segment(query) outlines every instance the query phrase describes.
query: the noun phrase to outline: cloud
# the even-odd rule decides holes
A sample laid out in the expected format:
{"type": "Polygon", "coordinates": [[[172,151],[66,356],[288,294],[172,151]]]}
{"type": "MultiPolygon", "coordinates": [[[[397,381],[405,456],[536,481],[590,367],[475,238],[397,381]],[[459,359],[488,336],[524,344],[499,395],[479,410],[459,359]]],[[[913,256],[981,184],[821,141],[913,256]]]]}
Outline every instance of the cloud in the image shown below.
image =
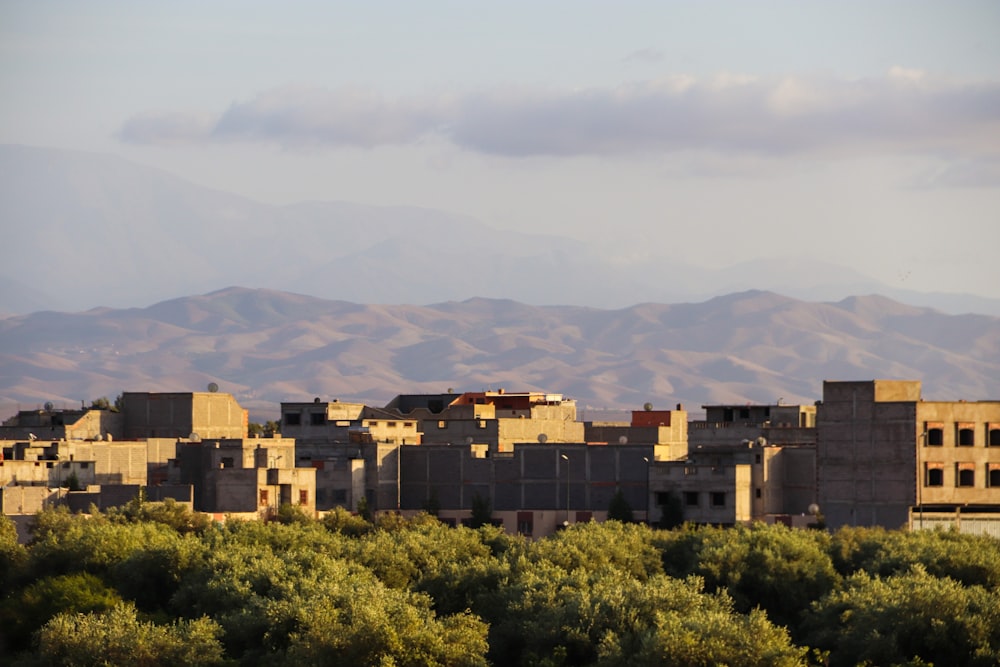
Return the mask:
{"type": "Polygon", "coordinates": [[[935,79],[919,71],[895,67],[883,77],[855,80],[809,77],[766,79],[730,74],[704,79],[670,77],[608,88],[562,90],[511,87],[494,90],[391,98],[365,88],[324,89],[280,88],[234,104],[211,120],[202,115],[144,114],[128,120],[119,137],[133,143],[249,141],[271,142],[291,148],[373,147],[417,142],[428,136],[442,137],[465,150],[512,157],[646,154],[694,150],[776,156],[795,154],[867,154],[1000,155],[1000,81],[961,83],[935,79]]]}

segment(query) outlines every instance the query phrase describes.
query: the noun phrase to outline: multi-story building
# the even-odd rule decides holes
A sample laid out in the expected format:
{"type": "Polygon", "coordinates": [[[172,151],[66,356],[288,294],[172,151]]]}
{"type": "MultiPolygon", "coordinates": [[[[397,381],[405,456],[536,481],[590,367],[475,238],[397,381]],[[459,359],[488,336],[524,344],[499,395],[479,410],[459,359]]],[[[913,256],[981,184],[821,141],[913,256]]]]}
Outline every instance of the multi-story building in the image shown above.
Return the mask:
{"type": "Polygon", "coordinates": [[[995,525],[1000,514],[1000,401],[923,401],[920,381],[873,380],[850,382],[824,382],[823,399],[817,414],[818,441],[817,466],[819,505],[830,526],[852,525],[909,526],[916,528],[960,522],[965,530],[975,523],[995,525]]]}
{"type": "Polygon", "coordinates": [[[509,392],[502,389],[496,391],[468,392],[461,394],[399,395],[382,409],[385,413],[396,415],[401,419],[418,419],[422,444],[484,444],[493,452],[511,452],[515,443],[536,442],[552,444],[559,443],[578,443],[584,441],[584,425],[577,421],[576,402],[559,394],[535,392],[509,392]]]}
{"type": "Polygon", "coordinates": [[[239,439],[247,436],[248,414],[231,394],[219,392],[185,392],[169,393],[125,392],[122,396],[123,431],[125,439],[164,438],[239,439]]]}
{"type": "Polygon", "coordinates": [[[632,411],[631,421],[627,423],[609,422],[584,422],[584,430],[586,442],[594,444],[655,444],[655,460],[682,460],[687,457],[688,447],[688,414],[679,403],[674,410],[652,410],[632,411]]]}
{"type": "Polygon", "coordinates": [[[539,537],[550,534],[567,523],[606,519],[613,499],[619,491],[638,521],[647,519],[647,468],[654,455],[654,446],[637,444],[603,445],[516,443],[510,452],[498,454],[474,445],[423,445],[419,447],[401,447],[401,510],[414,512],[434,507],[441,519],[455,523],[469,521],[476,502],[488,503],[494,520],[502,524],[507,532],[539,537]]]}
{"type": "Polygon", "coordinates": [[[123,439],[122,414],[106,409],[58,409],[48,402],[42,410],[20,410],[16,415],[4,421],[0,429],[0,440],[92,440],[123,439]]]}

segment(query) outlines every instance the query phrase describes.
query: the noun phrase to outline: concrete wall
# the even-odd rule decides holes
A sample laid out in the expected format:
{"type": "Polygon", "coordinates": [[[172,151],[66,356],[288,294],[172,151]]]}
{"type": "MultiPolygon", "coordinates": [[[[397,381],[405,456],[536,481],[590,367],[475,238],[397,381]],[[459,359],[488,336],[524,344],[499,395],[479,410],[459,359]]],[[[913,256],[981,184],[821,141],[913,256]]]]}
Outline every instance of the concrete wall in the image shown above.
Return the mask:
{"type": "Polygon", "coordinates": [[[190,393],[152,393],[124,392],[123,399],[124,438],[137,439],[164,437],[185,438],[196,432],[202,439],[231,438],[246,438],[248,421],[247,412],[241,408],[233,396],[225,393],[198,392],[190,393]]]}

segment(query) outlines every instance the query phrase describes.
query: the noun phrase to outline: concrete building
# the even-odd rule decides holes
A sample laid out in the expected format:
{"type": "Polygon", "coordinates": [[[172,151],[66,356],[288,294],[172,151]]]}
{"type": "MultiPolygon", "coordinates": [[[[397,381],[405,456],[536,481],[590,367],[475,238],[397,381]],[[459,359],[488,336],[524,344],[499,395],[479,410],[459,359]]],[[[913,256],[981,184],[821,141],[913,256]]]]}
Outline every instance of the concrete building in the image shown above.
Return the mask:
{"type": "Polygon", "coordinates": [[[679,403],[674,410],[652,410],[632,411],[631,421],[627,423],[609,422],[584,422],[585,441],[592,444],[653,444],[658,446],[655,450],[656,460],[682,460],[687,457],[688,445],[688,414],[679,403]]]}
{"type": "Polygon", "coordinates": [[[495,521],[502,524],[507,532],[537,537],[550,534],[566,523],[606,519],[612,499],[620,491],[632,510],[636,520],[643,521],[647,516],[647,465],[654,455],[654,445],[610,445],[520,443],[513,445],[511,452],[496,454],[483,447],[459,445],[423,445],[419,447],[401,447],[401,510],[412,513],[435,506],[441,519],[455,523],[469,521],[476,498],[489,503],[495,521]]]}
{"type": "Polygon", "coordinates": [[[1000,513],[1000,401],[923,401],[920,381],[875,380],[854,382],[824,382],[823,399],[817,414],[818,441],[817,462],[819,504],[829,526],[876,525],[892,528],[909,525],[916,528],[959,522],[965,525],[1000,513]]]}
{"type": "Polygon", "coordinates": [[[169,393],[125,392],[122,396],[123,433],[125,439],[170,438],[232,439],[246,438],[248,425],[248,414],[230,394],[218,392],[191,392],[169,393]]]}
{"type": "Polygon", "coordinates": [[[584,441],[584,425],[577,421],[576,402],[559,394],[535,392],[509,392],[502,389],[496,391],[468,392],[461,394],[426,395],[422,398],[416,395],[399,395],[381,410],[402,418],[418,420],[422,444],[484,444],[493,452],[511,452],[515,443],[534,442],[549,443],[578,443],[584,441]]]}
{"type": "Polygon", "coordinates": [[[43,409],[19,411],[16,415],[4,421],[0,429],[0,440],[102,440],[123,438],[122,415],[111,410],[87,409],[56,409],[48,402],[43,409]]]}
{"type": "Polygon", "coordinates": [[[270,439],[227,439],[181,443],[178,447],[178,458],[171,470],[171,482],[193,485],[194,489],[194,509],[215,515],[256,513],[263,514],[276,511],[283,504],[298,506],[312,516],[315,512],[316,484],[316,469],[312,467],[295,467],[295,440],[274,438],[270,439]]]}

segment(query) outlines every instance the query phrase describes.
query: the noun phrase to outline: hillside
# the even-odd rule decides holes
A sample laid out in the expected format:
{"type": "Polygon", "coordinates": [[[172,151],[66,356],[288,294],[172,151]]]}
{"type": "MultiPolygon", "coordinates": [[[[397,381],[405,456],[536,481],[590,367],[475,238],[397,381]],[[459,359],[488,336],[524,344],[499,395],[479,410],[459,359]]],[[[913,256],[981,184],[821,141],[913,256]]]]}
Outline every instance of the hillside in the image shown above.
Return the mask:
{"type": "Polygon", "coordinates": [[[1000,399],[1000,318],[976,315],[957,316],[905,305],[878,296],[854,297],[835,303],[808,302],[760,291],[737,293],[698,303],[645,304],[614,310],[566,306],[534,306],[512,301],[480,298],[425,306],[364,305],[269,290],[230,288],[208,294],[169,300],[141,309],[97,309],[79,313],[39,312],[0,320],[0,408],[6,414],[50,400],[67,407],[102,395],[113,396],[123,390],[200,390],[213,380],[261,417],[275,414],[279,402],[323,397],[382,404],[398,393],[498,388],[560,392],[587,406],[631,409],[648,401],[665,408],[681,401],[693,410],[709,402],[812,402],[821,396],[823,379],[921,379],[927,399],[1000,399]]]}

